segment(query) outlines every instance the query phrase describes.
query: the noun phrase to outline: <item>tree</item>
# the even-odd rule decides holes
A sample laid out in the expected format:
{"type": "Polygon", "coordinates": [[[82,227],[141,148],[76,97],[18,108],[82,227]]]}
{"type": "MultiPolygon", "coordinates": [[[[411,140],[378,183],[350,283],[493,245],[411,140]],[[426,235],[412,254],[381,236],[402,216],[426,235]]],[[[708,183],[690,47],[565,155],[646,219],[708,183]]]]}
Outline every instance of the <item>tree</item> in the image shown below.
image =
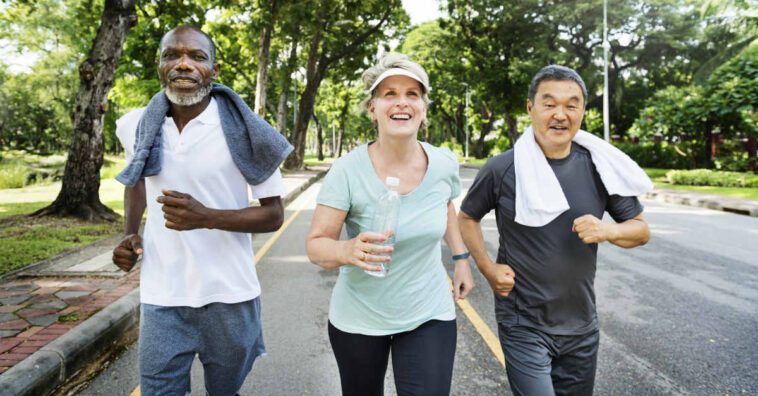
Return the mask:
{"type": "Polygon", "coordinates": [[[355,60],[365,61],[366,57],[370,55],[378,42],[389,37],[393,27],[407,21],[407,16],[402,8],[400,0],[365,0],[361,1],[347,0],[338,2],[324,0],[303,3],[302,7],[311,7],[311,21],[306,25],[301,25],[308,36],[308,57],[305,76],[306,80],[305,87],[300,99],[297,118],[290,139],[295,149],[285,161],[284,166],[289,169],[300,169],[303,165],[306,133],[313,111],[319,87],[328,69],[339,63],[350,63],[355,60]]]}
{"type": "Polygon", "coordinates": [[[128,31],[137,23],[135,0],[106,0],[100,25],[87,59],[79,65],[80,84],[77,96],[70,147],[63,178],[62,188],[56,199],[52,204],[33,213],[33,216],[55,215],[64,216],[73,216],[90,221],[99,220],[115,220],[116,214],[100,202],[99,196],[100,176],[99,172],[103,162],[103,117],[107,107],[107,98],[128,31]]]}

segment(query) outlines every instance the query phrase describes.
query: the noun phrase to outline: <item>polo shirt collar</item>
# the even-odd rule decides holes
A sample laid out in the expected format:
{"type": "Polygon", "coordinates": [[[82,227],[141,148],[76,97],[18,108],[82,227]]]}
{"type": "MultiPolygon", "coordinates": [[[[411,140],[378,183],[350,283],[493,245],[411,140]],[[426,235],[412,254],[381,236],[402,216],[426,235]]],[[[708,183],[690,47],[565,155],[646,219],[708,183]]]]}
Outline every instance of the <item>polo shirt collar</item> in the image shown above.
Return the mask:
{"type": "Polygon", "coordinates": [[[220,120],[218,111],[218,107],[217,103],[212,96],[209,104],[204,111],[194,118],[197,122],[208,125],[216,125],[220,124],[220,120]]]}

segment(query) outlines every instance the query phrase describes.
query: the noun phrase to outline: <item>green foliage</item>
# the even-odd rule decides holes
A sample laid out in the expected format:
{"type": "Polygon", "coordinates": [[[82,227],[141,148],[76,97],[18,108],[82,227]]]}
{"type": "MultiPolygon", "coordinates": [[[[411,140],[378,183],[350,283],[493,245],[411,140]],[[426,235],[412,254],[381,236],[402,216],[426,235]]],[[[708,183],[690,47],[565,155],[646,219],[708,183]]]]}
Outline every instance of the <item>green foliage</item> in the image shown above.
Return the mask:
{"type": "Polygon", "coordinates": [[[708,98],[707,107],[710,116],[716,124],[722,127],[722,133],[730,131],[740,131],[752,136],[758,136],[758,90],[758,45],[746,49],[736,57],[714,71],[706,84],[706,90],[708,98]]]}
{"type": "Polygon", "coordinates": [[[682,133],[686,133],[689,139],[705,139],[705,125],[707,121],[705,111],[706,101],[701,88],[694,86],[680,87],[670,86],[656,92],[646,103],[647,107],[643,109],[629,132],[631,136],[637,137],[643,140],[650,139],[657,133],[667,140],[674,140],[679,138],[682,133]]]}
{"type": "Polygon", "coordinates": [[[758,187],[758,176],[751,173],[716,171],[708,169],[695,169],[691,170],[671,170],[666,175],[669,182],[673,184],[700,186],[747,187],[758,187]]]}
{"type": "Polygon", "coordinates": [[[602,113],[596,109],[592,108],[585,111],[583,121],[585,130],[598,136],[604,136],[603,117],[602,113]]]}
{"type": "Polygon", "coordinates": [[[6,163],[0,162],[0,189],[17,188],[23,187],[26,183],[27,179],[27,167],[21,161],[11,161],[6,163]]]}
{"type": "Polygon", "coordinates": [[[77,66],[85,57],[96,31],[102,11],[103,1],[81,0],[62,1],[56,0],[42,0],[31,2],[15,0],[0,10],[0,39],[13,44],[9,47],[15,50],[17,56],[36,56],[40,59],[25,70],[12,72],[5,70],[0,72],[0,148],[10,147],[34,152],[47,153],[65,149],[72,126],[71,120],[78,84],[77,66]]]}
{"type": "Polygon", "coordinates": [[[699,156],[699,144],[696,142],[689,142],[677,144],[646,142],[636,144],[625,142],[614,142],[613,144],[629,156],[642,167],[661,168],[688,169],[701,158],[699,156]]]}

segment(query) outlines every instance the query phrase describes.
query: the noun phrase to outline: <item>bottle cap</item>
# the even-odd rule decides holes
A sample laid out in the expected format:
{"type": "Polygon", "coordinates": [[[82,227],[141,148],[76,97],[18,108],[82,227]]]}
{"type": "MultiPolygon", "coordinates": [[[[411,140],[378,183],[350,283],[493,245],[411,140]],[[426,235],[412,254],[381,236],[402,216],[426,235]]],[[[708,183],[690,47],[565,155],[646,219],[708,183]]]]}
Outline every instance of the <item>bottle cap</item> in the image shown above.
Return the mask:
{"type": "Polygon", "coordinates": [[[399,178],[389,176],[387,177],[386,178],[386,185],[389,187],[398,187],[399,185],[399,178]]]}

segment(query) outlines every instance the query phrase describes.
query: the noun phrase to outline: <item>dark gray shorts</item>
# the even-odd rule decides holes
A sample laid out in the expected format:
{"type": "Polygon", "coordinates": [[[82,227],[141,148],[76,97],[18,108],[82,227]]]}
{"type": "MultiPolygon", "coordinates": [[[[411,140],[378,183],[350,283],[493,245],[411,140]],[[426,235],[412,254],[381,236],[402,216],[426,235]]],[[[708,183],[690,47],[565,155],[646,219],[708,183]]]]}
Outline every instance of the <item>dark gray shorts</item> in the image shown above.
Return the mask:
{"type": "Polygon", "coordinates": [[[499,336],[505,357],[507,374],[512,391],[515,396],[552,396],[557,395],[588,396],[592,395],[597,364],[597,355],[599,343],[599,331],[578,335],[551,335],[532,328],[499,324],[499,336]]]}
{"type": "Polygon", "coordinates": [[[256,358],[265,352],[260,319],[260,298],[236,304],[213,303],[199,308],[183,307],[166,307],[147,304],[141,306],[139,351],[140,393],[145,396],[162,395],[184,395],[190,393],[190,369],[196,353],[203,365],[206,391],[209,396],[232,396],[240,389],[256,358]]]}

